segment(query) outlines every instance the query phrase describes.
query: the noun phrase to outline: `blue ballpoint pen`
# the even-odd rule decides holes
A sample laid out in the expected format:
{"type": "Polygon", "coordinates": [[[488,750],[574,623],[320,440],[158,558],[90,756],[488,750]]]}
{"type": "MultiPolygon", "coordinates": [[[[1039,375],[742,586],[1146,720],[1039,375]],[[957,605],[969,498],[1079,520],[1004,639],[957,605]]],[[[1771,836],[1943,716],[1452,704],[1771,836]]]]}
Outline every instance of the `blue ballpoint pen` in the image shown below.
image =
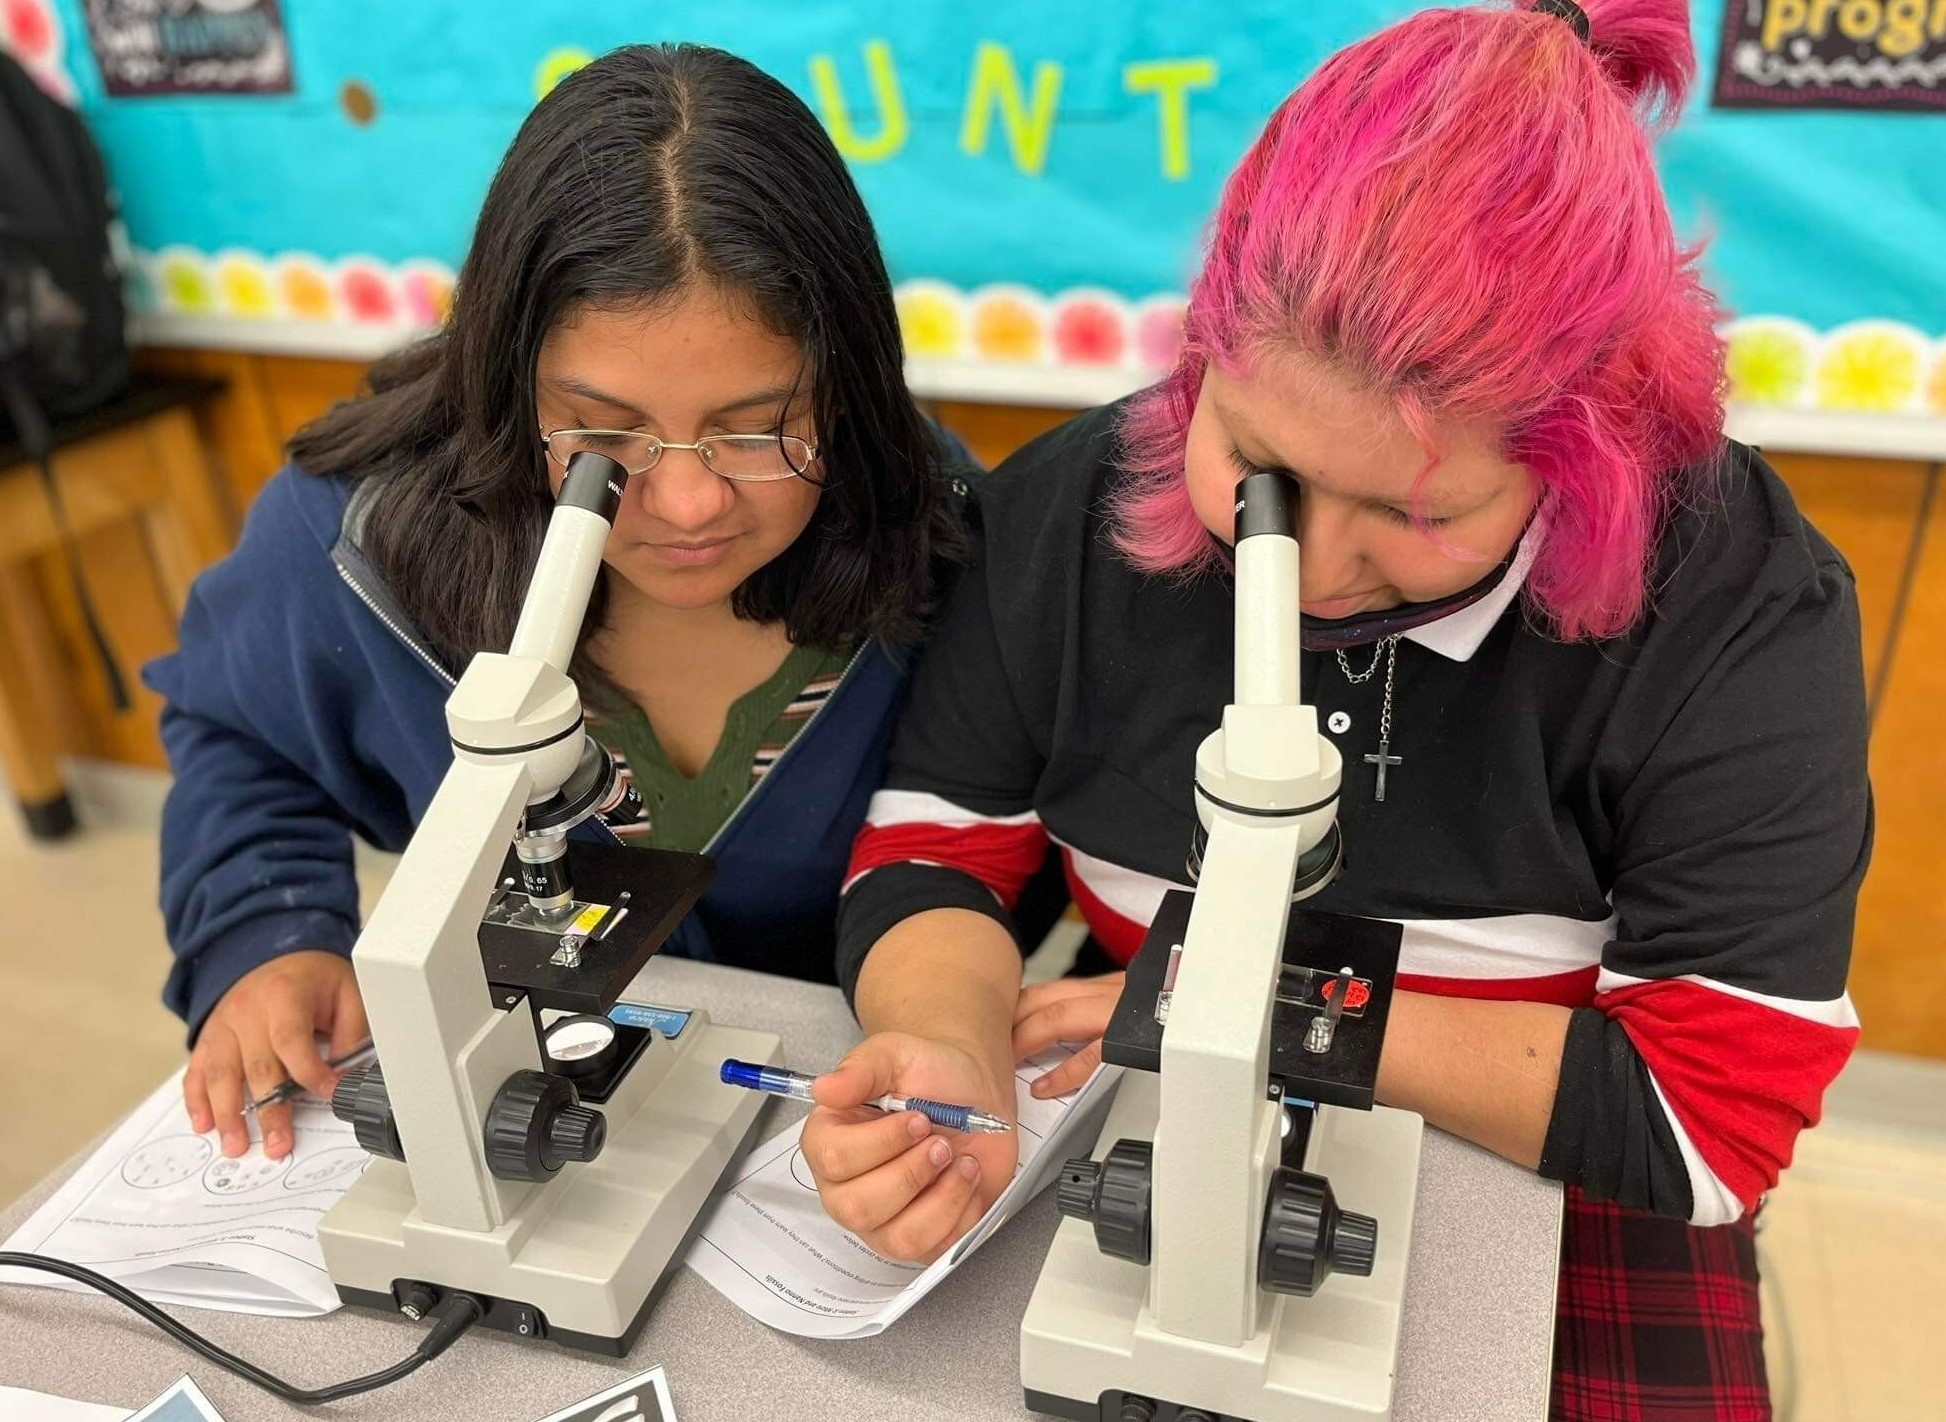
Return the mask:
{"type": "MultiPolygon", "coordinates": [[[[910,1110],[921,1113],[936,1125],[970,1133],[1007,1133],[1013,1127],[1003,1119],[967,1106],[939,1102],[924,1098],[887,1094],[865,1103],[886,1112],[910,1110]]],[[[730,1059],[721,1064],[721,1080],[728,1084],[811,1103],[813,1076],[793,1070],[730,1059]]]]}

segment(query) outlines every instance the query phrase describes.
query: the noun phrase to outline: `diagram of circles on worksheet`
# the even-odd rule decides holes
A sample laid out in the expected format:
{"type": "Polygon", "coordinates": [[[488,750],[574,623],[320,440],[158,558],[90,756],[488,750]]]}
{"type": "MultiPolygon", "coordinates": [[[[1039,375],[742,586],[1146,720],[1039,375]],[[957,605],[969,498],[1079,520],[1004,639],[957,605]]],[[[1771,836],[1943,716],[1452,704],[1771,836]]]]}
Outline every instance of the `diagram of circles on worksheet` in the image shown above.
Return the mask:
{"type": "Polygon", "coordinates": [[[290,1156],[275,1161],[258,1152],[239,1158],[222,1158],[211,1164],[203,1173],[203,1185],[210,1193],[220,1196],[235,1196],[269,1185],[281,1177],[291,1166],[290,1156]]]}
{"type": "Polygon", "coordinates": [[[805,1159],[801,1148],[794,1148],[792,1152],[789,1167],[792,1178],[805,1189],[815,1193],[817,1188],[815,1179],[805,1159]]]}
{"type": "Polygon", "coordinates": [[[348,1180],[362,1173],[371,1158],[364,1150],[354,1147],[340,1147],[321,1152],[293,1166],[282,1181],[285,1190],[300,1191],[348,1180]]]}
{"type": "Polygon", "coordinates": [[[213,1144],[203,1136],[183,1134],[169,1136],[146,1143],[130,1153],[123,1163],[121,1174],[126,1183],[139,1189],[157,1189],[179,1184],[196,1176],[216,1153],[213,1144]]]}

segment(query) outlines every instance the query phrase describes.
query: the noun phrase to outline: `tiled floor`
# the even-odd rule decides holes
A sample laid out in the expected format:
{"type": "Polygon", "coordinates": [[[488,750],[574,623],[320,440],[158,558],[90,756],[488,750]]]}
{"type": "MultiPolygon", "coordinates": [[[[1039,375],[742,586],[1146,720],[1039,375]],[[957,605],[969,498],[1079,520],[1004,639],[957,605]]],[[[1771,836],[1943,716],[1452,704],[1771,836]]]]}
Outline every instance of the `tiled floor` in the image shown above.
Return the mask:
{"type": "MultiPolygon", "coordinates": [[[[1796,1165],[1772,1199],[1759,1240],[1767,1277],[1766,1303],[1779,1422],[1942,1422],[1946,1409],[1938,1384],[1941,1340],[1946,1338],[1946,1064],[1862,1053],[1831,1093],[1825,1125],[1801,1139],[1796,1165]]],[[[65,844],[47,848],[26,842],[11,811],[0,806],[0,881],[9,887],[13,933],[0,943],[0,1002],[13,1014],[0,1043],[0,1201],[10,1200],[121,1115],[181,1063],[182,1028],[158,1001],[167,961],[157,909],[154,830],[160,786],[138,775],[88,773],[77,776],[89,829],[65,844]]],[[[383,881],[385,865],[374,857],[362,873],[368,895],[383,881]]]]}

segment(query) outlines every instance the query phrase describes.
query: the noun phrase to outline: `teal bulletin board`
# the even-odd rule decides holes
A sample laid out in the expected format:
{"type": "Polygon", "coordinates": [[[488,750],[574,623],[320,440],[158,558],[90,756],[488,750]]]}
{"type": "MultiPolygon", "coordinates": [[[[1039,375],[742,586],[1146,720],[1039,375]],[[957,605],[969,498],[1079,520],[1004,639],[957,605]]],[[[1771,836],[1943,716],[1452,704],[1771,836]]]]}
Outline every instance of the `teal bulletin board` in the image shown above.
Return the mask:
{"type": "MultiPolygon", "coordinates": [[[[909,0],[529,0],[507,5],[450,0],[173,0],[160,8],[267,11],[281,31],[289,91],[109,95],[85,16],[108,0],[0,0],[0,41],[89,119],[105,152],[127,221],[133,302],[163,316],[411,330],[438,321],[493,166],[536,96],[587,57],[628,41],[686,39],[738,50],[810,101],[848,158],[879,225],[914,357],[962,364],[1151,371],[1171,362],[1183,291],[1221,182],[1276,103],[1329,52],[1412,9],[1402,1],[1092,0],[914,4],[909,0]]],[[[1664,181],[1683,232],[1708,242],[1707,271],[1732,312],[1732,374],[1738,396],[1755,403],[1853,412],[1946,413],[1946,111],[1712,109],[1708,99],[1727,2],[1757,21],[1816,18],[1817,0],[1703,0],[1694,15],[1702,68],[1684,125],[1660,149],[1664,181]]],[[[1946,33],[1946,0],[1919,18],[1946,33]]]]}

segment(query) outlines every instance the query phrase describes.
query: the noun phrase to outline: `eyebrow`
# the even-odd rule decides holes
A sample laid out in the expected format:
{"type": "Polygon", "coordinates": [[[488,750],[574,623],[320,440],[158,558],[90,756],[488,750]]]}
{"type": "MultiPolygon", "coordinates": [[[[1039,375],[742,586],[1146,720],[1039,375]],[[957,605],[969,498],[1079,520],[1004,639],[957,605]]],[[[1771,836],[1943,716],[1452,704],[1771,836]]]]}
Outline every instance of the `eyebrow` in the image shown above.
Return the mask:
{"type": "MultiPolygon", "coordinates": [[[[1232,447],[1243,453],[1239,433],[1253,443],[1261,443],[1255,432],[1237,420],[1234,414],[1218,399],[1215,407],[1232,447]]],[[[1357,495],[1357,501],[1371,507],[1403,509],[1410,512],[1414,501],[1413,491],[1409,490],[1398,499],[1365,494],[1357,495]]],[[[1255,460],[1250,461],[1272,472],[1283,473],[1299,479],[1316,478],[1314,474],[1291,468],[1279,456],[1274,463],[1261,463],[1255,460]]],[[[1427,517],[1437,519],[1461,517],[1472,510],[1443,509],[1432,507],[1438,502],[1434,500],[1421,505],[1420,512],[1427,517]]]]}
{"type": "MultiPolygon", "coordinates": [[[[647,413],[631,403],[578,378],[571,376],[549,377],[548,383],[562,393],[601,403],[632,416],[639,423],[648,421],[647,413]]],[[[742,413],[755,408],[778,405],[796,395],[803,393],[800,387],[778,386],[740,397],[717,407],[709,413],[713,417],[742,413]]]]}

